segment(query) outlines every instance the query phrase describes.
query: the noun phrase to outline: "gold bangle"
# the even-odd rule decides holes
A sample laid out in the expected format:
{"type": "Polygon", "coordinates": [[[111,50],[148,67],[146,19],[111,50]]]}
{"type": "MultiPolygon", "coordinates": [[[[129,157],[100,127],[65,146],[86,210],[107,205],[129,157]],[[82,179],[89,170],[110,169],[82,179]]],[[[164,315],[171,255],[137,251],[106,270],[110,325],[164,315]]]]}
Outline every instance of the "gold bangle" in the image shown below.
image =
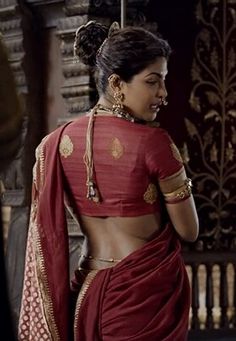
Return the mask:
{"type": "Polygon", "coordinates": [[[175,199],[183,199],[186,197],[191,195],[192,191],[192,182],[190,178],[187,178],[184,182],[184,184],[183,184],[174,191],[172,192],[163,193],[164,197],[168,200],[175,199]]]}

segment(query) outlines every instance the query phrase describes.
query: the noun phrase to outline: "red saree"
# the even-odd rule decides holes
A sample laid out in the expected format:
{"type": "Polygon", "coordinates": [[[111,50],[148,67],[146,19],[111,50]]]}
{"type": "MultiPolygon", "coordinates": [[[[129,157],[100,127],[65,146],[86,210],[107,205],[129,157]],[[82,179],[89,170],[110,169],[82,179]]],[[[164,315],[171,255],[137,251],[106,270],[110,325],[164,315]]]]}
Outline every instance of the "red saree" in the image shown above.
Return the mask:
{"type": "Polygon", "coordinates": [[[64,125],[44,139],[37,149],[33,175],[32,204],[26,255],[24,283],[19,324],[19,341],[37,341],[41,340],[66,341],[72,340],[77,341],[119,341],[127,340],[144,341],[186,341],[188,327],[189,301],[189,283],[183,262],[180,253],[180,243],[172,227],[168,225],[157,237],[138,250],[129,255],[113,268],[91,272],[85,281],[77,301],[75,313],[71,311],[69,269],[68,237],[64,204],[64,179],[58,149],[59,141],[65,127],[64,125]]]}
{"type": "Polygon", "coordinates": [[[26,255],[24,280],[21,309],[19,323],[19,329],[18,340],[26,341],[30,340],[34,341],[49,340],[57,341],[62,340],[64,341],[69,340],[69,308],[70,304],[69,299],[69,262],[68,237],[64,204],[63,181],[61,170],[60,161],[57,156],[58,152],[58,144],[61,134],[65,127],[63,126],[44,139],[36,150],[36,162],[33,171],[32,201],[26,255]]]}
{"type": "Polygon", "coordinates": [[[75,329],[75,341],[122,341],[126,340],[141,341],[183,341],[187,339],[189,308],[190,303],[189,296],[189,284],[185,268],[180,253],[180,245],[171,226],[167,225],[165,229],[161,234],[141,248],[128,256],[117,265],[112,268],[91,272],[87,283],[82,290],[78,299],[75,317],[76,324],[75,329]]]}

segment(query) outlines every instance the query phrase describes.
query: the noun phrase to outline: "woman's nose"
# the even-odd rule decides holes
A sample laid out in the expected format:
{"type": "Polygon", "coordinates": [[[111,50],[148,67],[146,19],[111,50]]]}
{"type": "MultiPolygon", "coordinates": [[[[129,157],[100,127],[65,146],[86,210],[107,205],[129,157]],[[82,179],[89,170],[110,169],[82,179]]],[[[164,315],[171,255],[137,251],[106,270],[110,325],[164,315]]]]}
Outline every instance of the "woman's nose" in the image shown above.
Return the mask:
{"type": "Polygon", "coordinates": [[[167,91],[165,84],[164,84],[161,89],[162,95],[160,95],[164,98],[166,98],[168,94],[167,91]]]}
{"type": "Polygon", "coordinates": [[[164,81],[163,83],[159,88],[157,92],[157,97],[166,98],[168,94],[166,88],[164,81]]]}

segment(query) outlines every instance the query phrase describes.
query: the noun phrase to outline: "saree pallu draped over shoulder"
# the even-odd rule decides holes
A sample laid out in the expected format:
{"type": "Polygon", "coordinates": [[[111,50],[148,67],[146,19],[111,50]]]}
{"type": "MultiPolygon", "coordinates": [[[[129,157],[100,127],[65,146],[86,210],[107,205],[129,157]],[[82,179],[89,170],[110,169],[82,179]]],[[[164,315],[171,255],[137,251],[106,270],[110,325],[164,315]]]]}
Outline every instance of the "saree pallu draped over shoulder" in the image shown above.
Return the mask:
{"type": "Polygon", "coordinates": [[[36,161],[33,172],[32,201],[26,255],[24,281],[19,326],[18,341],[40,341],[44,340],[61,341],[122,341],[126,340],[141,341],[187,341],[188,321],[190,302],[189,281],[181,255],[181,246],[172,226],[168,225],[152,240],[125,258],[112,268],[90,272],[82,284],[78,270],[74,282],[74,290],[70,291],[68,236],[64,203],[63,174],[58,149],[60,138],[65,126],[63,126],[45,138],[38,147],[36,153],[36,161]],[[77,300],[75,309],[72,309],[72,298],[76,292],[76,285],[80,291],[77,300]]]}
{"type": "Polygon", "coordinates": [[[36,161],[33,170],[32,199],[26,254],[24,279],[18,333],[18,341],[43,341],[41,340],[65,341],[70,340],[69,328],[70,310],[69,261],[68,236],[64,203],[63,179],[60,162],[58,155],[58,147],[61,135],[66,125],[64,125],[51,134],[45,137],[36,150],[36,161]]]}

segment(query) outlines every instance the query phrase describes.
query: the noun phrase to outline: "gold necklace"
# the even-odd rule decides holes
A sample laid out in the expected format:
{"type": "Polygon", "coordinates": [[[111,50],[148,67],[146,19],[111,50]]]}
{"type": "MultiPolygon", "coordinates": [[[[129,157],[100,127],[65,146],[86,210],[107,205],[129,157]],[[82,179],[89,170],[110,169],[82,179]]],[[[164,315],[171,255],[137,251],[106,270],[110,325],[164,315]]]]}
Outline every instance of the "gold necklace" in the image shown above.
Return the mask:
{"type": "Polygon", "coordinates": [[[134,117],[131,115],[126,111],[122,108],[116,107],[115,109],[107,107],[103,105],[99,104],[98,103],[95,107],[95,112],[98,110],[107,112],[112,113],[115,117],[122,118],[128,121],[138,123],[145,123],[145,121],[134,117]]]}

